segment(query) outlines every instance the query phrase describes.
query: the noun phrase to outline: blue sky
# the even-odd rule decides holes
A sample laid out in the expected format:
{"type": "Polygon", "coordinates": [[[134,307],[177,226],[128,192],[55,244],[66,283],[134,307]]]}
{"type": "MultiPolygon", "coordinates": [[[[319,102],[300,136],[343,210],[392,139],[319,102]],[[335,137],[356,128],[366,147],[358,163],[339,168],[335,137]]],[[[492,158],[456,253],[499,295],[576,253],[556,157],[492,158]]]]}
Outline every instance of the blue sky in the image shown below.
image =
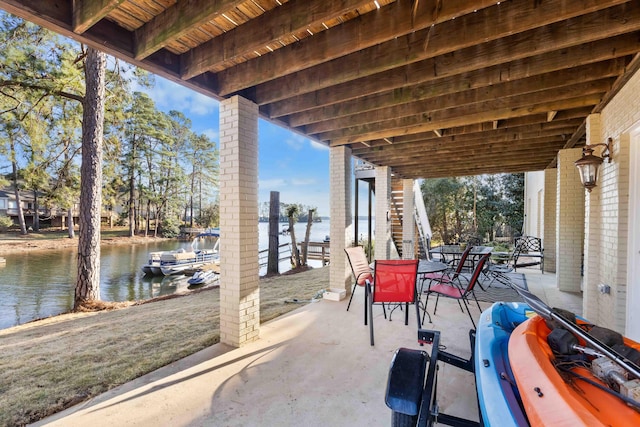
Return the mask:
{"type": "MultiPolygon", "coordinates": [[[[329,148],[261,119],[259,119],[259,203],[268,202],[272,191],[280,191],[280,201],[286,203],[299,203],[318,208],[318,215],[329,216],[329,148]]],[[[189,89],[162,78],[155,76],[155,88],[147,91],[150,97],[155,101],[157,108],[163,111],[176,110],[183,112],[192,122],[193,131],[200,134],[204,133],[219,144],[219,102],[189,89]]]]}

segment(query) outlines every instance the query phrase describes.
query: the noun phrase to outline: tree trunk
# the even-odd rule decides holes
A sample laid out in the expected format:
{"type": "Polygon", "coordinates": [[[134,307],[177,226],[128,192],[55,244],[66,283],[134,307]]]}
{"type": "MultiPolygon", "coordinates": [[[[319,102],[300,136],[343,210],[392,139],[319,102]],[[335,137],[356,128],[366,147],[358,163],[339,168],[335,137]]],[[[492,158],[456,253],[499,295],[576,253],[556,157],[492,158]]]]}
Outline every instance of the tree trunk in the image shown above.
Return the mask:
{"type": "Polygon", "coordinates": [[[301,261],[302,265],[306,266],[307,264],[308,246],[309,244],[311,227],[313,222],[313,210],[309,210],[308,213],[308,218],[307,222],[305,238],[303,247],[302,248],[302,259],[301,261]]]}
{"type": "Polygon", "coordinates": [[[150,229],[150,219],[151,215],[150,200],[147,200],[146,209],[146,216],[145,231],[144,236],[147,237],[148,237],[148,233],[150,229]]]}
{"type": "MultiPolygon", "coordinates": [[[[129,166],[131,167],[129,179],[129,208],[128,212],[129,226],[129,237],[134,237],[134,230],[135,226],[134,222],[135,218],[134,206],[135,200],[135,175],[133,163],[129,166]]],[[[133,149],[131,150],[135,152],[135,144],[133,149]]]]}
{"type": "Polygon", "coordinates": [[[105,90],[105,77],[106,55],[92,48],[87,48],[87,55],[85,65],[86,92],[83,104],[81,182],[79,219],[80,223],[78,254],[78,273],[75,291],[74,306],[75,311],[87,301],[100,300],[100,231],[102,196],[101,192],[102,184],[102,147],[104,120],[105,90]]]}
{"type": "Polygon", "coordinates": [[[291,236],[292,254],[292,266],[294,269],[300,267],[301,263],[300,256],[297,246],[294,227],[294,218],[289,216],[289,231],[291,236]]]}
{"type": "Polygon", "coordinates": [[[38,232],[40,231],[39,224],[39,204],[38,200],[37,191],[35,190],[33,191],[34,199],[34,210],[32,223],[33,229],[34,232],[38,232]]]}
{"type": "Polygon", "coordinates": [[[74,224],[73,213],[73,208],[68,208],[67,213],[67,222],[68,238],[72,239],[75,238],[74,224]]]}
{"type": "Polygon", "coordinates": [[[270,194],[269,228],[269,242],[268,251],[267,270],[267,274],[279,274],[279,192],[271,191],[270,194]]]}
{"type": "MultiPolygon", "coordinates": [[[[17,165],[15,161],[12,161],[13,182],[14,186],[14,192],[19,223],[21,235],[27,235],[27,230],[19,191],[18,186],[18,178],[17,165]]],[[[13,142],[11,142],[11,146],[12,154],[14,151],[13,142]]]]}

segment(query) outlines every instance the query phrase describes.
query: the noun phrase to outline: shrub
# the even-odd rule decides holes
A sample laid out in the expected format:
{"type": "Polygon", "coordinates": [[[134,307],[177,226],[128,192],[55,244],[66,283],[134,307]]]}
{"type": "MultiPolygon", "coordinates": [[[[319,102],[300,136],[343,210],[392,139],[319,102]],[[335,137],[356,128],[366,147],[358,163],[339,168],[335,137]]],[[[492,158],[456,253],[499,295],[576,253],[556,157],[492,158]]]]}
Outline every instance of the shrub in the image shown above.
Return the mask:
{"type": "Polygon", "coordinates": [[[168,238],[172,238],[177,237],[180,233],[180,223],[177,219],[173,218],[166,218],[162,221],[161,228],[161,233],[162,237],[168,238]]]}
{"type": "Polygon", "coordinates": [[[4,232],[8,230],[13,224],[13,223],[12,219],[6,216],[2,215],[0,215],[0,231],[4,232]]]}

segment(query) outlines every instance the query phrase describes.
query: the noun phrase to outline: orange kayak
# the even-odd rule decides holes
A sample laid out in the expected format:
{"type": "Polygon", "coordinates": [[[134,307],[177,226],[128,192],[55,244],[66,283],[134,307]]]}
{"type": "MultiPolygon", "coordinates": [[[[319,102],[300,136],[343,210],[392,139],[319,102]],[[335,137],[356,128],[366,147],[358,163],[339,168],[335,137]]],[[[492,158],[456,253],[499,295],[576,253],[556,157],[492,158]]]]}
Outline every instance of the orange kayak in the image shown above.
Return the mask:
{"type": "MultiPolygon", "coordinates": [[[[508,351],[510,363],[528,420],[532,426],[630,426],[640,426],[640,413],[619,398],[573,375],[577,374],[606,387],[604,383],[591,373],[590,369],[583,367],[573,367],[571,375],[563,374],[570,380],[566,382],[553,364],[555,357],[547,341],[547,337],[551,331],[542,317],[536,316],[520,324],[512,333],[508,345],[508,351]]],[[[623,343],[640,351],[640,344],[625,338],[623,343]]]]}

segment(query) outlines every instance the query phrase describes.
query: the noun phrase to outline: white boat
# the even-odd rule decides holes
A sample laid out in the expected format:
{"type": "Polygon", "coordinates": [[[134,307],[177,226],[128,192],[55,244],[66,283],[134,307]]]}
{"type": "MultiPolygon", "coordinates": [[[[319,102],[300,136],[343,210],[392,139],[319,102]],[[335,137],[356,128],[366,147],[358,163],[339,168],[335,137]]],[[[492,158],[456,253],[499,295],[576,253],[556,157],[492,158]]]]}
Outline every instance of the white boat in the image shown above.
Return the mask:
{"type": "Polygon", "coordinates": [[[220,234],[218,229],[213,229],[196,236],[192,241],[190,250],[183,248],[177,250],[167,251],[160,251],[150,252],[148,262],[142,266],[142,270],[145,274],[156,275],[169,275],[182,273],[188,269],[196,269],[206,264],[215,263],[219,263],[219,252],[220,234]],[[209,249],[202,249],[198,248],[198,242],[211,238],[215,240],[213,247],[209,249]]]}
{"type": "Polygon", "coordinates": [[[211,283],[219,279],[219,275],[215,271],[211,270],[199,270],[187,281],[189,285],[194,286],[199,285],[203,285],[211,283]]]}

